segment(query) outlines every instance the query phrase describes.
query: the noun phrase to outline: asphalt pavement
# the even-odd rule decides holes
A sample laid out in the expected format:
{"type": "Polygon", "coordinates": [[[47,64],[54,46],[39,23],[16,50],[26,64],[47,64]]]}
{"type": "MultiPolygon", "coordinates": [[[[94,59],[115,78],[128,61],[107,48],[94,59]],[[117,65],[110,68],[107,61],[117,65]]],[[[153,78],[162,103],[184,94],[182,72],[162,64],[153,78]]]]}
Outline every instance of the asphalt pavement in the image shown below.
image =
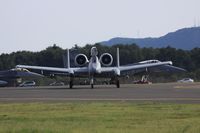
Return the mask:
{"type": "Polygon", "coordinates": [[[176,83],[161,83],[159,84],[142,84],[138,85],[134,84],[122,84],[120,88],[117,88],[113,85],[96,85],[93,90],[87,85],[80,86],[76,86],[75,85],[73,89],[69,89],[68,86],[53,86],[31,87],[0,87],[0,103],[7,102],[55,102],[78,101],[127,101],[140,102],[147,101],[160,102],[191,103],[200,103],[200,83],[190,83],[186,84],[176,83]]]}

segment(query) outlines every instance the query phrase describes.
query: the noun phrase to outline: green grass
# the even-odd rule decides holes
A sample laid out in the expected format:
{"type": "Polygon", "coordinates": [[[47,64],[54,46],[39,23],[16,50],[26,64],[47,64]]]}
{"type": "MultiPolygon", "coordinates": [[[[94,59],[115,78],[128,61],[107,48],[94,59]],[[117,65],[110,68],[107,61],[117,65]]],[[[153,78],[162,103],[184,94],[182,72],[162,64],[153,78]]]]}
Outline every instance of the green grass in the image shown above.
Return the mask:
{"type": "Polygon", "coordinates": [[[174,133],[200,133],[200,104],[171,104],[149,103],[142,103],[120,102],[69,102],[65,103],[18,103],[14,104],[10,103],[0,103],[0,132],[4,133],[8,132],[10,133],[14,132],[21,133],[35,133],[39,132],[44,133],[58,133],[62,132],[73,133],[111,133],[109,132],[116,133],[174,133]]]}

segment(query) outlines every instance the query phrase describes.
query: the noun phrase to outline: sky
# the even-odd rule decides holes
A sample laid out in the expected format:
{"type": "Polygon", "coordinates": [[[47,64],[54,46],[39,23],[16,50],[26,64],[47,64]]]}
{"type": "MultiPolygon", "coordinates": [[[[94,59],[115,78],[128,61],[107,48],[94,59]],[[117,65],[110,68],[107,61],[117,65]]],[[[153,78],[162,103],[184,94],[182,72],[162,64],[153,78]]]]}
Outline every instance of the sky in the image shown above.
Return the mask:
{"type": "Polygon", "coordinates": [[[200,25],[200,0],[0,0],[0,54],[4,53],[8,53],[25,50],[32,51],[40,51],[55,44],[65,49],[73,47],[76,44],[83,46],[86,44],[93,44],[97,42],[105,41],[115,37],[141,38],[148,37],[158,37],[177,30],[178,29],[200,25]]]}

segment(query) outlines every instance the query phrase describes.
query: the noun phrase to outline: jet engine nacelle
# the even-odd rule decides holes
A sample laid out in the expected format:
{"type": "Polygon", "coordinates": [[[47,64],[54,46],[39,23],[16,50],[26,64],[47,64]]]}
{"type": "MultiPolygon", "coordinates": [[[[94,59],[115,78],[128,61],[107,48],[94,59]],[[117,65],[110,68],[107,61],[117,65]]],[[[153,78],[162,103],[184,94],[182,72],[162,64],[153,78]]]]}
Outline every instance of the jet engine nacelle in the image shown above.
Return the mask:
{"type": "Polygon", "coordinates": [[[83,66],[87,64],[89,62],[87,56],[83,54],[78,54],[75,58],[75,65],[79,66],[83,66]]]}
{"type": "Polygon", "coordinates": [[[113,62],[113,58],[111,54],[107,53],[105,53],[100,56],[100,61],[102,65],[107,66],[111,66],[113,62]]]}

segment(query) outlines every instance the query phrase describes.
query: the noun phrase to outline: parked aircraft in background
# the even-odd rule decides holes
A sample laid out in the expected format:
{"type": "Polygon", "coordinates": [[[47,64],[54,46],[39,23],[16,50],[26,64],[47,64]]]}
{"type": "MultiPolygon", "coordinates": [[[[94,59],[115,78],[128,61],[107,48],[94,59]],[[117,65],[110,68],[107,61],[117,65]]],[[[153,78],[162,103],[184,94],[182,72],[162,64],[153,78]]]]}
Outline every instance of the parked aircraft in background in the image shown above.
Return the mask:
{"type": "Polygon", "coordinates": [[[22,77],[40,76],[44,76],[42,75],[37,73],[31,72],[26,69],[16,68],[9,70],[0,71],[0,86],[17,86],[17,82],[16,80],[22,77]]]}
{"type": "Polygon", "coordinates": [[[118,78],[123,72],[134,71],[140,71],[146,70],[150,68],[163,66],[167,65],[171,66],[172,65],[172,61],[166,61],[162,62],[158,61],[157,60],[152,62],[153,61],[140,62],[136,64],[135,64],[120,66],[119,55],[119,48],[117,48],[117,65],[115,66],[111,66],[113,62],[113,58],[111,54],[107,53],[103,53],[100,57],[100,58],[97,57],[98,53],[98,51],[96,47],[92,47],[90,52],[91,56],[89,60],[88,59],[86,55],[82,54],[78,54],[75,58],[75,64],[79,67],[75,67],[71,68],[70,65],[70,58],[69,51],[68,49],[67,60],[67,68],[46,67],[42,66],[35,66],[21,65],[17,65],[16,68],[21,68],[37,70],[41,70],[42,74],[44,70],[52,74],[62,75],[66,75],[70,77],[69,87],[71,88],[73,87],[73,83],[74,77],[83,75],[84,76],[89,77],[90,81],[91,88],[93,88],[94,84],[94,78],[97,76],[104,75],[109,74],[107,75],[112,75],[112,77],[114,77],[117,88],[121,87],[120,86],[119,78],[118,78]]]}
{"type": "Polygon", "coordinates": [[[0,80],[0,87],[6,86],[8,83],[8,82],[0,80]]]}

